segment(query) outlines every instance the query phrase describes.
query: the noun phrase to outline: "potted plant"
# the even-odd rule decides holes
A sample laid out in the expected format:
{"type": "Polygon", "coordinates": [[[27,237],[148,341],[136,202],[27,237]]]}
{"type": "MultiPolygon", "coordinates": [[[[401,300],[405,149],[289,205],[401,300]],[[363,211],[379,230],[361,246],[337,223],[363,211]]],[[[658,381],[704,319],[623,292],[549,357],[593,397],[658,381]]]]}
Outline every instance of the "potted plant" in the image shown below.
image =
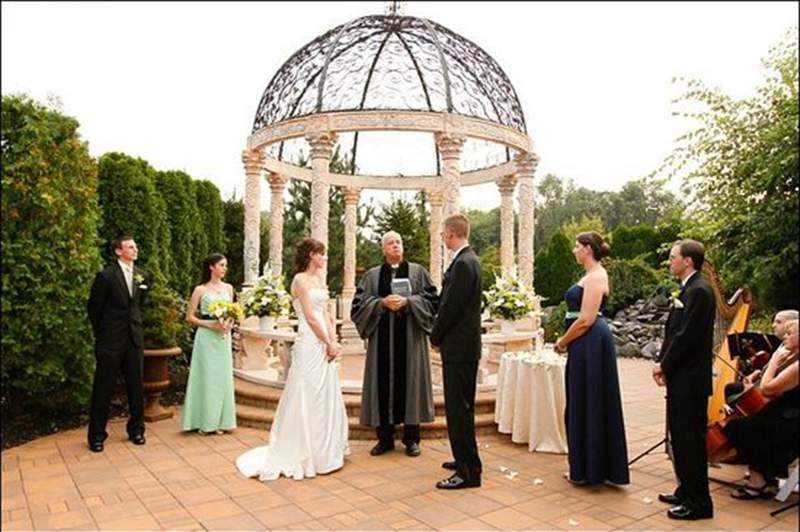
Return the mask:
{"type": "Polygon", "coordinates": [[[171,418],[173,414],[172,410],[163,407],[160,403],[160,396],[170,385],[168,366],[169,358],[180,355],[182,351],[179,346],[179,339],[184,327],[184,321],[181,312],[181,299],[166,286],[166,280],[159,270],[155,269],[147,281],[149,285],[143,302],[142,313],[144,340],[144,362],[143,385],[145,397],[145,421],[155,421],[171,418]]]}
{"type": "Polygon", "coordinates": [[[246,316],[258,316],[260,329],[266,331],[273,329],[277,318],[289,316],[291,298],[284,288],[280,277],[273,275],[270,270],[266,270],[253,286],[244,293],[242,297],[246,316]]]}
{"type": "Polygon", "coordinates": [[[499,276],[491,288],[483,293],[484,305],[492,318],[500,322],[502,334],[512,334],[515,329],[515,322],[533,315],[537,309],[537,298],[531,288],[526,286],[515,276],[499,276]]]}

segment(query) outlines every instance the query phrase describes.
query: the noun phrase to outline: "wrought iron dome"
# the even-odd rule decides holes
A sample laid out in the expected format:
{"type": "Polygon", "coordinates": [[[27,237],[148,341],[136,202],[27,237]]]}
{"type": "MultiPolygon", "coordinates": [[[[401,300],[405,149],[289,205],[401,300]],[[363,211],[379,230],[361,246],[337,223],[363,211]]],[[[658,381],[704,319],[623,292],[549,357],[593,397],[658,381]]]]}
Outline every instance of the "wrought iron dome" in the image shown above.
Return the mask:
{"type": "Polygon", "coordinates": [[[506,126],[526,135],[526,124],[520,103],[514,88],[503,70],[493,58],[473,42],[430,20],[389,14],[361,17],[332,29],[297,51],[276,73],[263,93],[253,124],[253,134],[265,127],[296,118],[322,113],[369,110],[445,112],[481,119],[506,126]]]}

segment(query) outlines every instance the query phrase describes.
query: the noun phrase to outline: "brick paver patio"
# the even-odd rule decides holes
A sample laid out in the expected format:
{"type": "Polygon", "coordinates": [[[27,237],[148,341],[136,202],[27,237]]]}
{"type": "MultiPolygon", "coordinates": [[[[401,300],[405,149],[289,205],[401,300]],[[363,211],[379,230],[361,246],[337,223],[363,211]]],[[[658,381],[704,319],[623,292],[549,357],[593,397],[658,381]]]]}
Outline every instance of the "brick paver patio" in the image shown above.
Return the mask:
{"type": "MultiPolygon", "coordinates": [[[[2,529],[371,529],[666,529],[673,528],[798,530],[797,508],[771,519],[769,512],[782,506],[777,501],[737,501],[729,497],[727,487],[712,483],[716,512],[715,519],[683,524],[665,518],[666,506],[656,501],[657,492],[673,488],[671,466],[663,452],[655,452],[633,466],[630,486],[579,488],[567,484],[560,475],[566,468],[565,456],[528,452],[525,445],[512,443],[507,435],[479,437],[484,468],[483,488],[451,492],[436,490],[433,483],[445,475],[439,464],[450,457],[446,440],[422,441],[423,456],[409,459],[400,450],[380,457],[368,456],[372,442],[351,441],[352,453],[342,471],[300,482],[284,479],[269,483],[239,477],[232,462],[243,450],[264,443],[265,432],[243,427],[228,435],[206,436],[179,433],[177,418],[148,425],[148,444],[139,448],[124,440],[124,419],[112,422],[104,454],[92,454],[85,444],[85,429],[48,436],[2,453],[2,529]],[[503,467],[519,473],[515,476],[500,471],[503,467]]],[[[664,394],[651,383],[648,362],[620,360],[629,448],[632,457],[663,436],[664,394]]],[[[711,470],[712,476],[732,480],[741,479],[744,469],[735,465],[711,470]]]]}

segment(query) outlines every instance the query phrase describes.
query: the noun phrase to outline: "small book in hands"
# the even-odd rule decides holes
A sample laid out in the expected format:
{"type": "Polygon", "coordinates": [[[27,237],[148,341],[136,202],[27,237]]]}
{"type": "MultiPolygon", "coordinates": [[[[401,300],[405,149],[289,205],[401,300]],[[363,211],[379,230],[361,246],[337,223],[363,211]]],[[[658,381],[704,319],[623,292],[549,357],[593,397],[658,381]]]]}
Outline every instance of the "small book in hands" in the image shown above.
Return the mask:
{"type": "Polygon", "coordinates": [[[404,297],[408,297],[412,295],[411,286],[409,279],[405,278],[398,279],[392,280],[391,287],[391,293],[394,295],[398,295],[404,297]]]}

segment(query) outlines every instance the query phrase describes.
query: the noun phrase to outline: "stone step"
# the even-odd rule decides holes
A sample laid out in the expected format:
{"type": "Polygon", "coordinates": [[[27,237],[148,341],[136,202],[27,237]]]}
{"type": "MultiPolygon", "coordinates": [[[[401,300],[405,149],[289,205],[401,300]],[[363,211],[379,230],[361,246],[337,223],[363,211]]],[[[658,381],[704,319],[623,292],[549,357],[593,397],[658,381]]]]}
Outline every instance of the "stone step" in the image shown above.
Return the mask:
{"type": "MultiPolygon", "coordinates": [[[[251,427],[265,430],[269,430],[274,419],[274,410],[269,410],[249,405],[237,404],[237,425],[251,427]]],[[[446,419],[442,416],[437,416],[433,422],[424,424],[420,426],[421,437],[425,439],[436,439],[447,438],[446,419]]],[[[350,416],[348,420],[349,430],[349,438],[355,440],[370,440],[375,439],[375,429],[371,427],[360,425],[358,418],[350,416]]],[[[475,415],[475,427],[477,435],[496,434],[496,426],[493,413],[484,413],[475,415]]]]}
{"type": "MultiPolygon", "coordinates": [[[[256,384],[235,376],[234,380],[236,401],[237,405],[245,405],[257,407],[267,410],[272,410],[276,409],[283,389],[256,384]]],[[[476,415],[494,412],[495,392],[483,392],[476,395],[476,415]]],[[[348,416],[359,418],[361,409],[361,396],[354,394],[343,394],[348,416]]],[[[434,395],[435,416],[445,416],[443,394],[434,395]]]]}
{"type": "MultiPolygon", "coordinates": [[[[238,423],[242,426],[247,426],[265,429],[270,427],[283,390],[254,383],[235,377],[234,381],[238,423]]],[[[494,414],[495,396],[494,392],[483,392],[476,395],[476,434],[495,434],[494,414]]],[[[350,439],[374,439],[374,428],[359,425],[361,407],[361,396],[353,394],[343,394],[349,421],[350,439]]],[[[422,425],[421,430],[424,438],[447,438],[444,397],[440,394],[434,395],[435,421],[422,425]]]]}

